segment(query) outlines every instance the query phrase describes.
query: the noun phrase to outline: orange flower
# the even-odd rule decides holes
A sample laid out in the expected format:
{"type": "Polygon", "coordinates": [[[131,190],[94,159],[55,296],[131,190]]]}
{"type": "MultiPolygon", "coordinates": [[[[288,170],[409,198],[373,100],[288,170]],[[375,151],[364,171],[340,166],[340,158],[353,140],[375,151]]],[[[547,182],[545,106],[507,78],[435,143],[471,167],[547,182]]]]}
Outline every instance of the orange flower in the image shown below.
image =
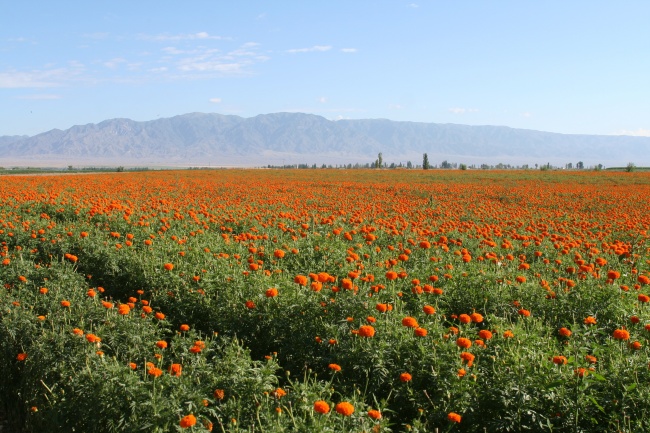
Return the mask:
{"type": "Polygon", "coordinates": [[[162,340],[156,342],[156,346],[161,349],[163,349],[167,348],[168,345],[166,341],[162,340]]]}
{"type": "Polygon", "coordinates": [[[375,328],[369,325],[364,325],[360,327],[358,331],[358,335],[369,338],[374,336],[375,334],[375,328]]]}
{"type": "Polygon", "coordinates": [[[301,286],[306,286],[308,281],[307,277],[303,275],[297,275],[294,279],[294,283],[295,283],[301,286]]]}
{"type": "Polygon", "coordinates": [[[399,378],[401,382],[408,382],[412,380],[412,375],[406,372],[405,372],[400,374],[399,378]]]}
{"type": "Polygon", "coordinates": [[[403,326],[413,328],[417,328],[418,326],[417,320],[415,318],[408,316],[404,318],[403,318],[401,322],[403,326]]]}
{"type": "Polygon", "coordinates": [[[419,337],[423,337],[427,335],[428,333],[428,332],[425,328],[417,327],[419,328],[415,328],[414,332],[415,336],[419,337]]]}
{"type": "Polygon", "coordinates": [[[273,393],[273,395],[274,397],[279,399],[284,396],[286,395],[286,391],[285,391],[281,388],[277,388],[273,393]]]}
{"type": "Polygon", "coordinates": [[[102,304],[104,308],[108,309],[112,309],[114,306],[114,304],[110,302],[104,301],[102,301],[102,304]]]}
{"type": "Polygon", "coordinates": [[[468,352],[463,352],[460,354],[460,358],[467,363],[467,366],[470,367],[473,365],[473,362],[475,358],[474,355],[468,352]]]}
{"type": "Polygon", "coordinates": [[[71,307],[70,306],[70,302],[66,300],[64,300],[60,302],[60,305],[65,308],[71,307]]]}
{"type": "Polygon", "coordinates": [[[101,338],[93,334],[87,334],[86,337],[87,341],[91,343],[97,343],[101,341],[101,338]]]}
{"type": "Polygon", "coordinates": [[[483,317],[480,313],[476,313],[476,312],[470,315],[471,320],[475,323],[479,323],[483,322],[484,318],[483,317]]]}
{"type": "Polygon", "coordinates": [[[562,328],[560,328],[558,332],[560,336],[569,338],[572,334],[572,332],[568,329],[564,327],[562,328]]]}
{"type": "Polygon", "coordinates": [[[189,331],[190,328],[189,325],[185,324],[181,324],[180,327],[180,331],[187,332],[185,331],[189,331]]]}
{"type": "Polygon", "coordinates": [[[520,309],[519,311],[518,309],[518,314],[524,317],[529,317],[531,314],[529,310],[524,309],[520,309]]]}
{"type": "Polygon", "coordinates": [[[471,347],[472,343],[471,340],[466,338],[461,337],[457,339],[456,344],[460,347],[466,349],[470,347],[471,347]]]}
{"type": "Polygon", "coordinates": [[[125,304],[120,304],[118,307],[118,313],[121,315],[128,315],[130,311],[130,309],[129,305],[125,304]]]}
{"type": "Polygon", "coordinates": [[[181,428],[187,428],[191,427],[195,425],[197,420],[193,414],[190,414],[185,416],[180,420],[180,424],[179,422],[181,428]]]}
{"type": "Polygon", "coordinates": [[[456,423],[460,423],[462,418],[461,415],[458,414],[453,412],[450,412],[447,416],[448,420],[451,422],[456,423]]]}
{"type": "Polygon", "coordinates": [[[585,318],[583,322],[584,322],[585,325],[595,325],[597,322],[595,318],[591,316],[589,316],[585,318]]]}
{"type": "Polygon", "coordinates": [[[178,377],[179,376],[181,376],[182,372],[182,365],[177,363],[172,363],[174,364],[171,364],[168,370],[170,374],[170,375],[178,377]]]}
{"type": "Polygon", "coordinates": [[[321,414],[325,414],[329,413],[330,409],[330,408],[329,404],[324,401],[320,400],[315,402],[313,407],[315,411],[321,414]]]}
{"type": "Polygon", "coordinates": [[[372,409],[367,412],[369,417],[375,420],[377,420],[381,419],[382,416],[380,411],[372,409]]]}
{"type": "Polygon", "coordinates": [[[245,303],[246,308],[251,309],[255,309],[256,307],[255,303],[253,301],[249,300],[245,303]]]}
{"type": "Polygon", "coordinates": [[[336,403],[335,410],[336,412],[344,416],[349,416],[353,413],[355,409],[353,405],[348,402],[341,402],[337,404],[336,403]]]}
{"type": "Polygon", "coordinates": [[[647,303],[650,302],[650,297],[644,294],[639,294],[638,297],[639,302],[643,303],[647,303]]]}
{"type": "Polygon", "coordinates": [[[429,305],[425,305],[423,308],[423,312],[428,315],[436,314],[434,313],[436,312],[435,308],[429,305]]]}
{"type": "Polygon", "coordinates": [[[613,332],[613,338],[619,340],[623,341],[624,340],[629,340],[630,336],[629,332],[626,330],[622,329],[618,329],[613,332]]]}
{"type": "Polygon", "coordinates": [[[223,400],[225,396],[225,391],[222,389],[216,389],[213,394],[216,399],[219,400],[223,400]]]}
{"type": "Polygon", "coordinates": [[[163,372],[159,369],[155,367],[151,367],[153,368],[148,369],[147,373],[152,376],[157,377],[161,376],[163,372]]]}
{"type": "Polygon", "coordinates": [[[277,297],[278,295],[278,290],[275,288],[271,288],[267,290],[266,290],[265,294],[267,298],[277,297]]]}
{"type": "Polygon", "coordinates": [[[386,279],[390,280],[391,281],[395,280],[398,278],[398,274],[394,271],[387,271],[385,275],[386,279]]]}
{"type": "Polygon", "coordinates": [[[479,337],[485,340],[488,340],[492,338],[493,336],[492,332],[484,329],[484,330],[479,331],[478,336],[479,334],[479,337]]]}
{"type": "Polygon", "coordinates": [[[163,266],[165,270],[169,271],[173,270],[174,266],[172,263],[165,263],[167,264],[163,264],[165,265],[163,266]]]}
{"type": "Polygon", "coordinates": [[[283,258],[285,256],[285,252],[284,251],[280,249],[276,249],[273,254],[275,258],[283,258]]]}
{"type": "Polygon", "coordinates": [[[630,347],[635,350],[640,350],[642,346],[640,342],[638,341],[636,341],[632,343],[631,342],[630,347]]]}
{"type": "Polygon", "coordinates": [[[557,365],[566,365],[568,361],[566,357],[562,356],[554,356],[552,359],[553,363],[557,365]]]}
{"type": "Polygon", "coordinates": [[[340,371],[341,369],[341,367],[337,364],[332,363],[328,365],[328,368],[334,371],[340,371]]]}
{"type": "Polygon", "coordinates": [[[23,352],[24,353],[21,353],[17,354],[16,358],[17,360],[22,362],[23,361],[27,358],[27,354],[23,352]]]}
{"type": "Polygon", "coordinates": [[[470,323],[471,322],[471,318],[469,315],[465,314],[460,314],[460,315],[458,318],[461,323],[466,324],[470,323]]]}
{"type": "Polygon", "coordinates": [[[382,313],[384,313],[388,310],[388,306],[387,304],[377,303],[375,309],[376,307],[376,310],[382,313]]]}

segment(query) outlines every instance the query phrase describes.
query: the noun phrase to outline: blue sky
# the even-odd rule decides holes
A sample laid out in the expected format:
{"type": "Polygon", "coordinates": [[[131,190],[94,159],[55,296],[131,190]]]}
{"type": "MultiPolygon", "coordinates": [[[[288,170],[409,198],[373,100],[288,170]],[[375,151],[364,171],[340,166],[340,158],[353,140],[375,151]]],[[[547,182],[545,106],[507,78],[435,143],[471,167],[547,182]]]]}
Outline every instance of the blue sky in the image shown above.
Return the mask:
{"type": "Polygon", "coordinates": [[[452,0],[416,1],[191,1],[0,1],[0,135],[36,134],[54,128],[65,129],[77,124],[96,123],[109,118],[124,117],[142,121],[192,112],[214,112],[248,117],[273,112],[307,112],[333,119],[383,118],[405,121],[505,126],[568,133],[650,135],[650,1],[560,1],[452,0]]]}

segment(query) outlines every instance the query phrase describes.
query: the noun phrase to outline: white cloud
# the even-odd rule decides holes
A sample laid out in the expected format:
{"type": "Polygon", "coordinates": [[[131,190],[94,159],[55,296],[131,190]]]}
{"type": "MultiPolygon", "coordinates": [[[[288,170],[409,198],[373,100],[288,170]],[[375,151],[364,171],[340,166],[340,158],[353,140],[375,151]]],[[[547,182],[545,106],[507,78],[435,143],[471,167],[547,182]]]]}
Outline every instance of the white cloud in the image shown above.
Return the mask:
{"type": "Polygon", "coordinates": [[[61,95],[53,94],[34,94],[32,95],[25,95],[16,97],[19,99],[30,100],[55,100],[60,99],[63,97],[61,95]]]}
{"type": "Polygon", "coordinates": [[[125,63],[127,59],[121,58],[114,58],[102,64],[108,68],[113,69],[114,69],[118,67],[121,63],[125,63]]]}
{"type": "Polygon", "coordinates": [[[404,106],[400,104],[394,104],[389,107],[391,109],[401,110],[404,109],[404,106]]]}
{"type": "Polygon", "coordinates": [[[209,102],[214,103],[221,103],[222,101],[222,99],[220,98],[211,98],[210,97],[209,102]]]}
{"type": "Polygon", "coordinates": [[[473,112],[477,112],[480,110],[473,108],[469,108],[469,109],[457,107],[453,107],[455,108],[450,108],[447,110],[455,114],[461,114],[473,112]]]}
{"type": "Polygon", "coordinates": [[[521,113],[521,116],[526,118],[530,118],[532,115],[532,113],[528,112],[523,112],[525,113],[521,113]]]}
{"type": "Polygon", "coordinates": [[[269,59],[267,56],[260,55],[256,49],[259,44],[249,42],[234,50],[224,55],[217,49],[212,49],[200,48],[186,52],[187,57],[179,58],[174,62],[177,69],[183,72],[215,73],[232,75],[237,74],[243,74],[247,72],[247,68],[257,63],[263,62],[269,59]]]}
{"type": "Polygon", "coordinates": [[[343,48],[339,51],[346,53],[356,53],[357,51],[357,49],[355,48],[343,48]]]}
{"type": "Polygon", "coordinates": [[[317,100],[321,103],[325,103],[327,102],[327,98],[323,96],[324,97],[321,97],[317,100]]]}
{"type": "Polygon", "coordinates": [[[419,5],[415,3],[411,3],[410,2],[409,7],[414,8],[418,8],[419,6],[419,5]]]}
{"type": "Polygon", "coordinates": [[[323,52],[328,51],[333,47],[328,45],[326,46],[316,45],[308,48],[290,49],[286,51],[289,53],[295,53],[314,52],[323,52]]]}
{"type": "Polygon", "coordinates": [[[16,71],[0,72],[0,88],[40,88],[57,87],[74,75],[78,75],[80,71],[76,64],[72,69],[68,68],[60,68],[45,70],[40,70],[25,72],[16,71]]]}
{"type": "Polygon", "coordinates": [[[141,39],[156,41],[170,41],[193,40],[228,40],[231,38],[214,35],[211,35],[206,32],[197,32],[199,33],[170,35],[166,34],[156,35],[140,35],[141,39]]]}
{"type": "Polygon", "coordinates": [[[612,135],[618,135],[637,136],[650,137],[650,129],[646,129],[640,128],[636,130],[621,130],[614,134],[612,135]]]}
{"type": "Polygon", "coordinates": [[[183,50],[181,50],[171,46],[167,47],[165,47],[161,50],[171,55],[176,55],[183,54],[186,52],[183,50]]]}

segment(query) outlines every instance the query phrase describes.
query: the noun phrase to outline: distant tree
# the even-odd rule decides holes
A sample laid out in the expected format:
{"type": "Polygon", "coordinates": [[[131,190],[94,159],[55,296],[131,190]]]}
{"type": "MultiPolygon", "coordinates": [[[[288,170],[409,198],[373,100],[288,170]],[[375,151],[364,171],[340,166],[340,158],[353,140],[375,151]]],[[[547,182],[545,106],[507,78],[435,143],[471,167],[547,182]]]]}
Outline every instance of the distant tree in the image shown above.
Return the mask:
{"type": "Polygon", "coordinates": [[[632,162],[631,162],[627,164],[626,169],[627,172],[632,172],[634,171],[636,167],[634,163],[632,162]]]}
{"type": "Polygon", "coordinates": [[[462,163],[459,166],[460,170],[467,170],[467,165],[462,163]]]}
{"type": "Polygon", "coordinates": [[[584,169],[584,163],[581,161],[580,161],[576,164],[576,168],[581,170],[584,169]]]}
{"type": "Polygon", "coordinates": [[[440,167],[443,169],[448,169],[452,167],[451,163],[450,163],[446,160],[445,160],[441,163],[440,167]]]}
{"type": "Polygon", "coordinates": [[[71,165],[69,165],[67,169],[69,170],[67,171],[72,171],[73,170],[73,166],[71,165]]]}
{"type": "Polygon", "coordinates": [[[122,166],[118,166],[116,170],[118,172],[122,172],[124,171],[124,167],[122,166]]]}
{"type": "Polygon", "coordinates": [[[396,166],[394,162],[390,164],[389,168],[394,169],[396,168],[396,166]]]}
{"type": "Polygon", "coordinates": [[[424,170],[428,170],[430,167],[430,165],[427,153],[424,153],[423,156],[423,160],[422,167],[424,170]]]}
{"type": "Polygon", "coordinates": [[[410,169],[413,167],[411,161],[407,161],[407,168],[410,169]]]}
{"type": "Polygon", "coordinates": [[[381,168],[383,164],[383,156],[381,152],[378,155],[377,161],[376,162],[376,166],[377,168],[381,168]]]}

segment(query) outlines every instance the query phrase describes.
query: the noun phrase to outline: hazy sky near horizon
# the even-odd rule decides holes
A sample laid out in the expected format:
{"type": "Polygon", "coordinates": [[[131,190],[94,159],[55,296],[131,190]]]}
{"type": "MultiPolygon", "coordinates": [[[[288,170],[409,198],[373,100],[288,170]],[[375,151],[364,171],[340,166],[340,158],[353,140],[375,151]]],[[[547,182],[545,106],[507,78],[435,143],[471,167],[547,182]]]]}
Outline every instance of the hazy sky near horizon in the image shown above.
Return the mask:
{"type": "Polygon", "coordinates": [[[514,0],[472,1],[364,1],[184,1],[20,1],[0,0],[0,135],[27,135],[120,117],[142,121],[194,112],[213,112],[247,117],[274,112],[306,112],[332,119],[386,118],[391,120],[505,126],[565,133],[650,135],[650,1],[551,0],[540,2],[514,0]]]}

